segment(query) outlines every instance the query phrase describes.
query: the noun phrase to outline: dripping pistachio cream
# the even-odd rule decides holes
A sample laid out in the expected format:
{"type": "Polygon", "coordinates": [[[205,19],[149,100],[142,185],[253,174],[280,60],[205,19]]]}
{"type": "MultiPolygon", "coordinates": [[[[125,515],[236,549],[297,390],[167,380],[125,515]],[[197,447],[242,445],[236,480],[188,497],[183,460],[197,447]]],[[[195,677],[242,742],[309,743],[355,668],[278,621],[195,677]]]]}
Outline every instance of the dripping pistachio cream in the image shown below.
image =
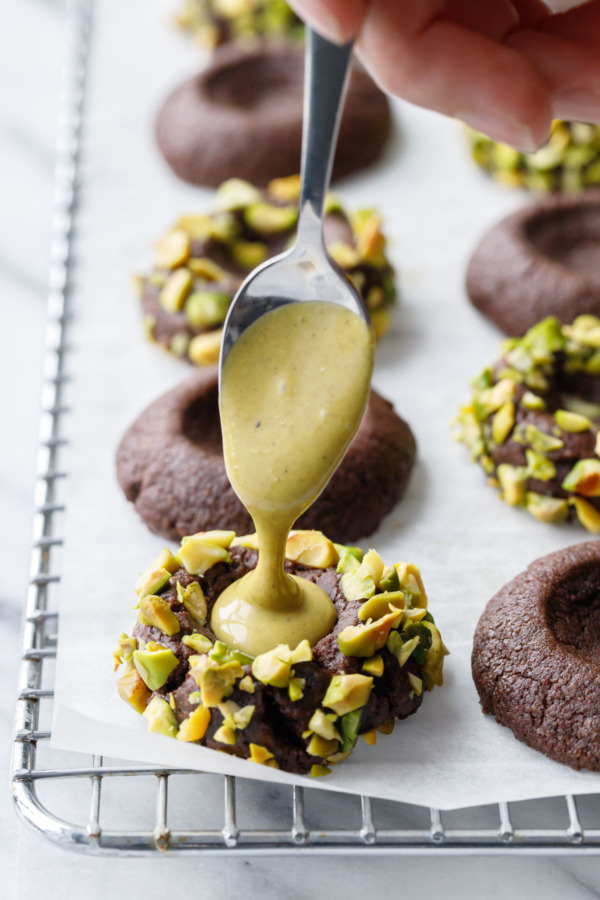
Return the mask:
{"type": "Polygon", "coordinates": [[[360,424],[368,398],[373,361],[372,329],[361,317],[334,303],[312,301],[285,304],[259,318],[237,340],[226,358],[221,377],[220,408],[226,469],[232,486],[251,515],[256,528],[259,554],[257,568],[229,586],[220,596],[213,609],[211,624],[217,638],[253,657],[283,642],[293,648],[305,638],[313,645],[331,630],[337,617],[329,596],[317,585],[284,571],[286,539],[295,520],[311,505],[331,477],[360,424]]]}

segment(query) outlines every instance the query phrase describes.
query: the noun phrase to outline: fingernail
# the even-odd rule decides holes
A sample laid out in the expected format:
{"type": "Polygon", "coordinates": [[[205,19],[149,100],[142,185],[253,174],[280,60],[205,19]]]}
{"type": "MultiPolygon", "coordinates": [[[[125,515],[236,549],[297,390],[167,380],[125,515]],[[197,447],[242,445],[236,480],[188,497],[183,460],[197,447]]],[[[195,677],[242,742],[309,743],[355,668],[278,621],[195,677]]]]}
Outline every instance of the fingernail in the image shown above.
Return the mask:
{"type": "Polygon", "coordinates": [[[510,117],[500,116],[488,111],[465,111],[457,113],[455,117],[461,119],[472,128],[485,134],[494,140],[509,144],[525,152],[534,152],[540,145],[540,141],[536,140],[532,131],[527,125],[510,117]]]}
{"type": "Polygon", "coordinates": [[[553,96],[553,110],[555,117],[574,121],[593,122],[600,122],[600,91],[586,88],[558,90],[553,96]]]}
{"type": "Polygon", "coordinates": [[[322,36],[334,43],[341,45],[345,43],[347,39],[342,34],[338,22],[336,18],[323,3],[322,0],[313,1],[309,0],[304,0],[304,3],[297,3],[298,12],[307,24],[322,36]]]}

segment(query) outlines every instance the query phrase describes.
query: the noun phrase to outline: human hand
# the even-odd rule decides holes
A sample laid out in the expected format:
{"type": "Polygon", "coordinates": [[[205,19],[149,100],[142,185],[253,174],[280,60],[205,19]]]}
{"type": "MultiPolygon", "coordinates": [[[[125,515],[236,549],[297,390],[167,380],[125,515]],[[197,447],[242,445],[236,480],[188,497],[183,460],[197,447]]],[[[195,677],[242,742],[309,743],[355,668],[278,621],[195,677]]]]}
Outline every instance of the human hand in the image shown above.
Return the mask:
{"type": "Polygon", "coordinates": [[[543,0],[288,0],[301,17],[324,36],[340,44],[354,37],[359,58],[383,89],[416,104],[456,117],[495,139],[527,151],[533,151],[546,141],[552,118],[600,123],[600,0],[592,0],[562,13],[552,12],[543,0]]]}

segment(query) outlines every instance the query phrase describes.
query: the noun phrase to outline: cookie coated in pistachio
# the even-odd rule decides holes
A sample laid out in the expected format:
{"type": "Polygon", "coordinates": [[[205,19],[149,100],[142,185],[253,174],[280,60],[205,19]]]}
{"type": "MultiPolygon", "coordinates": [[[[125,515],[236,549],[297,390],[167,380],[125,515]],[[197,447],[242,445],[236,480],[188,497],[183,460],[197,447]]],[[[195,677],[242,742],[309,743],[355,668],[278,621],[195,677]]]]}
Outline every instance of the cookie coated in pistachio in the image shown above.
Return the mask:
{"type": "Polygon", "coordinates": [[[146,718],[149,730],[295,773],[321,776],[350,755],[360,734],[372,745],[378,733],[390,734],[396,718],[403,719],[418,710],[425,693],[443,684],[443,660],[447,651],[427,606],[427,597],[418,568],[408,562],[385,566],[378,552],[335,544],[318,531],[292,531],[287,543],[285,569],[318,585],[333,599],[338,619],[332,631],[312,648],[303,640],[295,649],[282,644],[252,659],[218,641],[210,627],[211,612],[218,595],[257,564],[256,535],[237,537],[233,531],[208,531],[184,538],[176,555],[165,549],[139,577],[136,586],[138,617],[131,635],[121,634],[114,654],[115,668],[124,667],[117,686],[120,696],[146,718]]]}
{"type": "Polygon", "coordinates": [[[561,325],[556,318],[549,317],[530,329],[524,337],[502,341],[500,359],[474,379],[472,401],[460,410],[456,422],[458,439],[469,447],[473,459],[482,466],[490,484],[498,489],[503,500],[510,505],[524,508],[541,522],[555,523],[576,519],[592,533],[600,533],[600,318],[582,314],[570,325],[561,325]]]}
{"type": "Polygon", "coordinates": [[[182,0],[176,15],[177,24],[191,33],[196,41],[202,46],[211,50],[220,45],[231,41],[243,43],[259,38],[287,38],[301,41],[304,36],[304,24],[284,0],[182,0]]]}
{"type": "Polygon", "coordinates": [[[554,120],[549,140],[541,149],[531,154],[523,153],[508,145],[493,141],[484,134],[468,129],[467,133],[473,159],[497,181],[505,186],[543,192],[563,191],[575,192],[587,187],[600,185],[600,125],[554,120]]]}
{"type": "MultiPolygon", "coordinates": [[[[223,324],[232,299],[244,279],[256,266],[290,246],[295,238],[298,215],[299,175],[272,181],[266,190],[260,190],[247,182],[235,178],[223,183],[217,191],[213,210],[205,214],[184,215],[155,243],[153,271],[135,279],[142,308],[146,335],[174,355],[198,366],[218,362],[223,324]]],[[[389,327],[391,307],[397,299],[394,272],[386,256],[386,239],[381,230],[381,219],[375,210],[369,209],[347,214],[338,198],[330,195],[326,202],[325,237],[328,251],[344,270],[366,302],[376,336],[381,337],[389,327]]]]}

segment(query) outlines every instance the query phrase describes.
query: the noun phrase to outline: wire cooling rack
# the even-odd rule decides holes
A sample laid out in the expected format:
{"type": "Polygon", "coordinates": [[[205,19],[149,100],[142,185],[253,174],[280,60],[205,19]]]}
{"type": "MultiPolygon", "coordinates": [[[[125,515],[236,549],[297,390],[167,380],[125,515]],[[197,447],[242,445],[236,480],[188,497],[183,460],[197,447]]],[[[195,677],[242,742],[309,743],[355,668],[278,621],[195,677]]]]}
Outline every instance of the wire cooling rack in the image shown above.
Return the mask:
{"type": "Polygon", "coordinates": [[[65,63],[62,78],[55,186],[38,476],[36,491],[30,585],[25,608],[24,646],[21,662],[12,771],[12,791],[18,813],[29,825],[62,847],[98,855],[168,855],[367,854],[469,854],[600,853],[600,797],[556,798],[544,801],[498,805],[441,814],[439,810],[296,787],[280,787],[223,776],[131,764],[50,750],[49,743],[58,621],[57,599],[63,506],[60,489],[67,474],[61,467],[67,411],[63,404],[67,374],[72,242],[78,191],[79,156],[93,0],[70,0],[67,6],[65,63]]]}

